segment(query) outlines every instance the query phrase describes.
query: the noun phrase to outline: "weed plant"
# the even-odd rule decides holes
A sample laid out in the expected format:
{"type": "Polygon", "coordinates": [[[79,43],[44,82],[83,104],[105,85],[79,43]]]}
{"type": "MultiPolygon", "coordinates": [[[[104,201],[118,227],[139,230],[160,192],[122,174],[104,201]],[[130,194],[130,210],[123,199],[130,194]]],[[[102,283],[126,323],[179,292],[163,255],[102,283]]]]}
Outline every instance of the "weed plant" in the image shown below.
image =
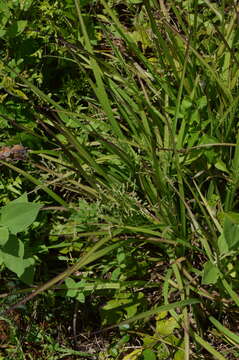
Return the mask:
{"type": "MultiPolygon", "coordinates": [[[[72,66],[72,81],[78,89],[82,89],[77,79],[82,79],[87,93],[64,101],[62,95],[52,96],[5,61],[2,65],[2,72],[12,72],[24,88],[29,101],[32,105],[32,115],[47,135],[42,134],[41,149],[29,150],[29,172],[17,165],[1,161],[4,165],[25,177],[30,185],[35,183],[41,201],[67,210],[62,216],[53,209],[52,225],[47,244],[40,243],[41,251],[54,251],[55,261],[68,261],[69,268],[45,283],[17,305],[24,305],[29,300],[36,301],[34,296],[55,287],[55,296],[74,300],[81,312],[88,307],[97,320],[97,326],[89,315],[88,324],[82,322],[80,331],[102,331],[102,327],[119,327],[119,333],[107,342],[108,350],[98,351],[98,359],[150,360],[155,359],[237,359],[239,355],[238,314],[238,243],[239,223],[238,206],[239,158],[239,138],[237,122],[238,100],[238,5],[233,1],[210,2],[205,0],[185,1],[101,1],[90,4],[76,0],[67,4],[72,11],[67,13],[69,29],[59,34],[55,57],[72,66]]],[[[27,131],[38,131],[25,124],[27,131]]],[[[39,248],[34,255],[41,259],[39,248]]]]}

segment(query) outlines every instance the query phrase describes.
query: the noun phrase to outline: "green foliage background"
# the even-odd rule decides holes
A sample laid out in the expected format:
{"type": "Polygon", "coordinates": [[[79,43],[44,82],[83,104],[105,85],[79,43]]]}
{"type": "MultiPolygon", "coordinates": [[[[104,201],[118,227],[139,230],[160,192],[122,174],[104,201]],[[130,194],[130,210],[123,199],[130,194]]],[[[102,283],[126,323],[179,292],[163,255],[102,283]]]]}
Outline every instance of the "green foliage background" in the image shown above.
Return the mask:
{"type": "Polygon", "coordinates": [[[76,358],[86,358],[137,360],[207,358],[208,354],[217,359],[238,359],[238,339],[236,315],[238,311],[238,175],[239,171],[238,102],[238,8],[236,2],[226,1],[216,2],[204,0],[165,1],[145,0],[110,1],[46,0],[39,2],[28,0],[13,0],[0,3],[0,108],[0,146],[24,145],[28,151],[27,160],[15,163],[7,158],[1,159],[1,219],[0,223],[2,270],[1,280],[7,296],[2,297],[4,310],[15,304],[29,320],[33,308],[36,314],[32,326],[39,334],[34,341],[26,336],[22,341],[21,329],[14,327],[4,312],[4,319],[12,330],[13,337],[4,351],[7,356],[26,355],[28,350],[22,344],[33,343],[29,351],[32,357],[37,343],[42,343],[39,356],[54,359],[63,354],[76,358]],[[76,339],[79,333],[99,331],[105,326],[115,326],[111,342],[103,332],[100,336],[101,350],[94,344],[93,356],[89,350],[90,338],[84,349],[76,339]],[[73,320],[72,335],[66,337],[68,322],[81,311],[81,319],[76,326],[73,320]],[[63,317],[57,324],[56,315],[64,299],[67,305],[62,307],[63,317]],[[49,332],[41,329],[43,318],[50,324],[49,332]],[[22,300],[24,292],[31,294],[22,300]],[[33,285],[39,285],[32,294],[33,285]]]}

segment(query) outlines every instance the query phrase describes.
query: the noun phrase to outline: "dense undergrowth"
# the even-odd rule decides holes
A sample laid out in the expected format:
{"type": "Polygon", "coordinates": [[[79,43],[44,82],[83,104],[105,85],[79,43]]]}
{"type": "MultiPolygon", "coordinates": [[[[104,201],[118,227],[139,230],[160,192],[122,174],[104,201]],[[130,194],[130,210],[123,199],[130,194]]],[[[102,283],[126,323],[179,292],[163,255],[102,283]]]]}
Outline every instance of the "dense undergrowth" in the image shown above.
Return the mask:
{"type": "Polygon", "coordinates": [[[0,359],[121,359],[126,360],[239,359],[238,311],[238,261],[239,225],[238,202],[239,162],[238,107],[238,5],[232,1],[184,0],[180,1],[130,0],[61,1],[45,0],[40,2],[13,0],[0,5],[0,65],[1,81],[0,100],[1,190],[0,249],[1,271],[0,359]],[[13,145],[21,143],[26,153],[15,154],[13,145]]]}

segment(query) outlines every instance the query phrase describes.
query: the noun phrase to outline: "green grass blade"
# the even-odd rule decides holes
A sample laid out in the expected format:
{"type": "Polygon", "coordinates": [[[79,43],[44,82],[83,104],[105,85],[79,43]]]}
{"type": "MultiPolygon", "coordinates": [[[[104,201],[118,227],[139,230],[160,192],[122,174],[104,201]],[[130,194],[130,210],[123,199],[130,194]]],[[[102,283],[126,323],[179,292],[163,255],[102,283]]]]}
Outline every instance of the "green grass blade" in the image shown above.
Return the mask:
{"type": "Polygon", "coordinates": [[[0,160],[0,162],[1,164],[6,166],[17,172],[18,174],[22,175],[32,183],[33,183],[38,186],[38,189],[42,189],[44,191],[53,199],[58,203],[63,206],[63,207],[68,208],[69,206],[62,198],[50,189],[39,180],[34,177],[25,171],[19,168],[8,162],[0,160]]]}
{"type": "Polygon", "coordinates": [[[228,329],[224,326],[217,320],[212,316],[209,316],[209,319],[216,328],[223,334],[234,342],[238,344],[239,344],[239,336],[228,329]]]}
{"type": "Polygon", "coordinates": [[[239,297],[237,293],[235,292],[227,281],[223,276],[224,275],[220,274],[222,283],[225,289],[237,306],[239,306],[239,297]]]}
{"type": "MultiPolygon", "coordinates": [[[[124,138],[123,134],[118,123],[115,118],[112,110],[108,96],[102,79],[102,72],[94,57],[90,57],[90,64],[94,74],[96,82],[96,86],[94,89],[97,97],[101,105],[109,119],[110,123],[111,121],[112,128],[116,136],[120,138],[124,138]]],[[[75,0],[75,5],[77,12],[80,24],[85,41],[86,49],[89,53],[89,54],[93,54],[93,51],[82,15],[79,1],[75,0]]]]}
{"type": "Polygon", "coordinates": [[[212,346],[200,336],[198,334],[194,333],[193,332],[193,336],[197,343],[198,343],[214,357],[214,359],[219,360],[228,360],[221,354],[212,346]]]}
{"type": "MultiPolygon", "coordinates": [[[[117,247],[118,244],[114,244],[103,249],[98,252],[96,251],[108,242],[115,236],[117,236],[120,232],[120,230],[113,230],[111,235],[106,236],[100,240],[89,250],[72,266],[56,276],[52,279],[40,286],[29,295],[24,298],[16,304],[11,307],[8,311],[10,311],[24,304],[39,294],[53,287],[54,285],[70,276],[84,266],[90,263],[103,256],[117,247]]],[[[111,232],[109,228],[109,233],[111,232]]]]}
{"type": "MultiPolygon", "coordinates": [[[[226,97],[224,100],[225,102],[229,100],[231,104],[233,100],[232,94],[231,93],[224,83],[218,76],[215,71],[203,58],[203,57],[193,46],[189,45],[190,49],[204,68],[208,70],[211,75],[211,77],[215,80],[222,92],[225,96],[226,97]]],[[[165,26],[174,34],[177,36],[187,45],[188,42],[175,28],[165,21],[164,22],[165,26]]]]}
{"type": "Polygon", "coordinates": [[[123,326],[121,325],[129,324],[136,321],[146,319],[156,314],[164,311],[168,311],[173,310],[177,308],[182,308],[182,307],[191,305],[195,304],[200,303],[200,300],[192,298],[189,299],[172,303],[166,305],[162,305],[151,310],[147,311],[144,312],[130,318],[118,324],[113,326],[114,327],[123,326]]]}

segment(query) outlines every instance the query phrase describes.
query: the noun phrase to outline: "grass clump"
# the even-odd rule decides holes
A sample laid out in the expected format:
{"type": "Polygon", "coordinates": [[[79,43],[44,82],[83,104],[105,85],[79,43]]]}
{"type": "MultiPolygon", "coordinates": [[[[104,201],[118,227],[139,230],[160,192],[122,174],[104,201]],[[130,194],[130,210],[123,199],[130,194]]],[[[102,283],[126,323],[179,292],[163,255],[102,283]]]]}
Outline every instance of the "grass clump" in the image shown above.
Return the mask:
{"type": "MultiPolygon", "coordinates": [[[[43,282],[41,270],[38,281],[44,283],[17,305],[25,305],[28,300],[36,301],[36,295],[50,289],[56,289],[53,298],[64,297],[66,301],[75,304],[74,319],[82,314],[80,326],[73,323],[72,328],[75,350],[83,351],[76,338],[88,332],[101,333],[102,349],[95,356],[104,359],[206,359],[210,356],[216,359],[238,359],[237,315],[239,302],[237,276],[238,218],[239,142],[237,120],[238,99],[237,5],[230,2],[186,1],[97,1],[92,5],[75,0],[69,3],[70,14],[66,14],[68,27],[58,36],[55,57],[72,67],[74,96],[64,100],[63,92],[53,96],[14,69],[5,61],[2,66],[5,72],[12,71],[25,88],[31,106],[31,113],[42,129],[25,123],[25,129],[41,136],[37,146],[28,153],[32,161],[26,164],[25,170],[10,163],[4,165],[26,177],[28,190],[35,184],[42,202],[50,206],[58,206],[67,211],[59,215],[56,207],[51,214],[51,227],[35,249],[35,255],[45,267],[44,253],[60,271],[58,275],[47,282],[43,282]],[[75,100],[82,89],[74,80],[84,78],[85,96],[75,100]],[[102,326],[107,326],[113,341],[106,341],[102,326]],[[62,273],[65,261],[70,266],[62,273]]],[[[47,276],[52,272],[49,265],[47,276]]]]}

